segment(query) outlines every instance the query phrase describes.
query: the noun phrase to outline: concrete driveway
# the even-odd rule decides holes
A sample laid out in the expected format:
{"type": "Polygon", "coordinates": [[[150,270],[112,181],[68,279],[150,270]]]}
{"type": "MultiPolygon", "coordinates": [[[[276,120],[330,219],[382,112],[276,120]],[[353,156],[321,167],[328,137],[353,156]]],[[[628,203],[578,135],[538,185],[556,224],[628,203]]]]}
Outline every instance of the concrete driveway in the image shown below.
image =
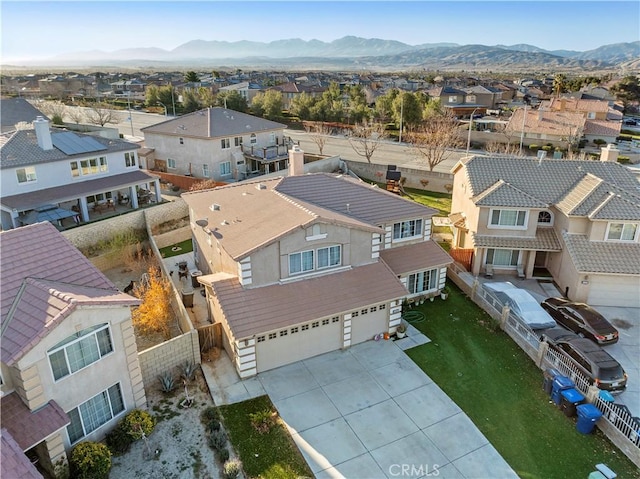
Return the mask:
{"type": "MultiPolygon", "coordinates": [[[[327,478],[369,479],[403,477],[476,478],[518,478],[515,473],[463,412],[401,349],[401,341],[369,341],[343,351],[336,351],[260,374],[257,379],[270,397],[316,477],[327,478]]],[[[410,328],[410,335],[405,345],[429,341],[414,328],[410,328]],[[425,340],[419,341],[418,334],[425,340]]]]}

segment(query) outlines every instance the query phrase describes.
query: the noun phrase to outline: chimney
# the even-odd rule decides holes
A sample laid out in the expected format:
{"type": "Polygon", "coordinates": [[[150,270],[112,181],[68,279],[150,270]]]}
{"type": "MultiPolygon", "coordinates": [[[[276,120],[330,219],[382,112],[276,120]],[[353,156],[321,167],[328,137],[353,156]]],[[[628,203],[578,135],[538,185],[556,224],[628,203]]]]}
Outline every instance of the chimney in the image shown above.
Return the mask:
{"type": "Polygon", "coordinates": [[[49,121],[45,119],[41,116],[37,116],[33,123],[38,144],[41,149],[46,150],[52,150],[53,148],[51,133],[49,127],[49,121]]]}
{"type": "Polygon", "coordinates": [[[294,145],[290,151],[289,149],[289,176],[298,176],[304,174],[304,153],[298,145],[294,145]]]}
{"type": "Polygon", "coordinates": [[[615,144],[610,143],[605,147],[601,147],[601,154],[600,161],[607,162],[617,162],[617,160],[619,155],[619,151],[615,144]]]}

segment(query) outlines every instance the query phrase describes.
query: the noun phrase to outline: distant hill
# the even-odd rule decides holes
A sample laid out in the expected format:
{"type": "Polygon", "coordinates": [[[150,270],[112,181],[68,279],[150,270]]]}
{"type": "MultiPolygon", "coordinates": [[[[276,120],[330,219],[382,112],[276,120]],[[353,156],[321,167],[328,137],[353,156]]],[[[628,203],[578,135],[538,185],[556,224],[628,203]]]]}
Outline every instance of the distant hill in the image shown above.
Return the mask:
{"type": "Polygon", "coordinates": [[[234,67],[276,68],[373,69],[399,69],[408,68],[486,70],[501,71],[529,69],[584,69],[588,70],[614,68],[619,64],[632,64],[640,58],[640,42],[605,45],[596,49],[582,52],[566,50],[548,51],[529,44],[487,46],[483,45],[460,45],[452,43],[442,43],[411,45],[396,41],[347,36],[330,42],[315,40],[288,39],[268,42],[239,41],[235,42],[194,40],[180,45],[172,50],[165,50],[158,48],[131,48],[109,52],[96,51],[71,53],[55,57],[46,62],[39,61],[38,65],[90,66],[94,65],[117,66],[153,66],[234,67]]]}

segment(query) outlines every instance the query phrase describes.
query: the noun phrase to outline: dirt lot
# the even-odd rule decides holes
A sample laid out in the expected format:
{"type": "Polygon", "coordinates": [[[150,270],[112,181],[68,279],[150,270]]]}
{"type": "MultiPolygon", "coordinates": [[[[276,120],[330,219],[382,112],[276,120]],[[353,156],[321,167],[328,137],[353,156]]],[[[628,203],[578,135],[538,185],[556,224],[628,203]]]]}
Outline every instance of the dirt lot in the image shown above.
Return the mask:
{"type": "MultiPolygon", "coordinates": [[[[221,467],[216,460],[213,450],[208,446],[204,428],[200,420],[200,415],[203,410],[213,404],[205,381],[199,369],[195,378],[188,387],[189,396],[194,398],[192,406],[184,409],[181,404],[186,398],[184,387],[180,387],[168,395],[160,391],[159,387],[153,387],[147,390],[148,409],[159,421],[147,441],[140,440],[133,444],[127,454],[112,457],[112,469],[110,475],[111,479],[175,479],[216,479],[221,477],[221,467]]],[[[233,453],[229,447],[232,458],[233,453]]]]}

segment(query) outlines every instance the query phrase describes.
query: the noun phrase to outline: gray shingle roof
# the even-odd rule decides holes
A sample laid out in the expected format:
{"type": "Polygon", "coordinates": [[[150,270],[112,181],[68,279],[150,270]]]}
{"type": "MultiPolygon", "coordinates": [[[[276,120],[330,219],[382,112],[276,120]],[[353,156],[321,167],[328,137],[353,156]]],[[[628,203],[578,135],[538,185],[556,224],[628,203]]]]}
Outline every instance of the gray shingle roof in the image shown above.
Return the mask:
{"type": "Polygon", "coordinates": [[[21,122],[31,123],[39,116],[48,119],[45,115],[23,98],[0,99],[0,118],[1,132],[3,133],[15,130],[15,125],[21,122]]]}
{"type": "MultiPolygon", "coordinates": [[[[248,289],[244,289],[235,277],[212,282],[212,289],[219,301],[235,338],[240,339],[294,325],[355,310],[365,306],[397,299],[406,296],[406,290],[394,274],[384,262],[378,262],[342,272],[285,284],[280,284],[248,289]]],[[[207,275],[200,279],[207,282],[207,275]]],[[[215,279],[215,275],[211,275],[209,279],[215,279]]]]}
{"type": "MultiPolygon", "coordinates": [[[[113,152],[133,150],[140,148],[139,145],[119,139],[108,139],[97,136],[85,135],[81,133],[67,132],[67,135],[86,136],[91,138],[107,148],[97,152],[68,155],[56,148],[49,150],[44,150],[38,146],[35,130],[30,130],[22,130],[13,132],[0,148],[0,169],[12,168],[58,161],[73,158],[83,158],[93,156],[102,156],[113,152]]],[[[51,131],[55,135],[55,129],[51,131]]]]}
{"type": "Polygon", "coordinates": [[[296,176],[290,176],[283,179],[275,188],[280,193],[342,214],[373,225],[381,225],[391,220],[409,219],[417,217],[432,216],[438,212],[436,210],[419,204],[361,181],[348,177],[320,173],[315,174],[296,176]]]}
{"type": "MultiPolygon", "coordinates": [[[[476,156],[469,160],[465,165],[472,196],[478,196],[500,180],[542,202],[548,204],[555,204],[565,212],[575,210],[574,214],[586,216],[602,206],[594,197],[584,205],[584,210],[578,208],[590,194],[598,194],[601,202],[606,199],[594,184],[599,182],[603,188],[625,197],[631,205],[640,205],[640,186],[634,175],[624,166],[614,162],[567,160],[541,160],[515,157],[505,158],[476,156]]],[[[628,204],[616,203],[605,211],[612,217],[598,219],[615,219],[630,214],[628,210],[634,208],[628,204]],[[621,207],[619,211],[613,207],[621,207]]]]}
{"type": "Polygon", "coordinates": [[[603,273],[640,275],[640,243],[604,242],[597,242],[589,241],[586,235],[563,233],[563,240],[575,266],[579,273],[603,273]]]}
{"type": "Polygon", "coordinates": [[[551,228],[538,228],[535,237],[496,236],[490,235],[481,235],[473,234],[473,239],[475,247],[494,248],[519,249],[537,251],[561,251],[561,246],[555,231],[551,228]]]}
{"type": "Polygon", "coordinates": [[[49,222],[45,222],[6,231],[0,233],[0,284],[2,292],[0,303],[0,318],[2,330],[1,360],[9,365],[18,359],[46,335],[79,304],[103,304],[136,305],[140,301],[121,292],[49,222]]]}
{"type": "Polygon", "coordinates": [[[222,138],[245,135],[265,131],[280,130],[285,129],[286,125],[232,110],[219,107],[215,107],[198,111],[140,129],[144,133],[149,133],[171,135],[185,137],[208,138],[222,138]]]}

